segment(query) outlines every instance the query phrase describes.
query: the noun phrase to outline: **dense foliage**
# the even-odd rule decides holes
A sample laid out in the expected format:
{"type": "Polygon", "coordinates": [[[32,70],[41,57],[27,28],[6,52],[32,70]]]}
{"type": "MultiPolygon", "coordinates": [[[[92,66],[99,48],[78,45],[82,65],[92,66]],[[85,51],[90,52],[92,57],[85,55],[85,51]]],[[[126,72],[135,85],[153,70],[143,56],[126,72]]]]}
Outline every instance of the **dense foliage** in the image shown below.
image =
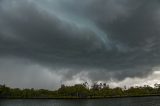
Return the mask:
{"type": "Polygon", "coordinates": [[[160,95],[160,84],[155,84],[155,86],[154,88],[147,85],[142,87],[132,87],[127,89],[124,87],[123,89],[119,87],[115,88],[110,88],[110,87],[105,85],[105,84],[98,84],[93,86],[89,89],[85,84],[77,84],[73,86],[68,86],[62,85],[59,89],[55,91],[51,91],[42,89],[36,90],[32,88],[33,89],[24,89],[14,88],[10,88],[4,85],[0,85],[0,98],[99,98],[114,97],[118,97],[135,96],[149,96],[160,95]]]}

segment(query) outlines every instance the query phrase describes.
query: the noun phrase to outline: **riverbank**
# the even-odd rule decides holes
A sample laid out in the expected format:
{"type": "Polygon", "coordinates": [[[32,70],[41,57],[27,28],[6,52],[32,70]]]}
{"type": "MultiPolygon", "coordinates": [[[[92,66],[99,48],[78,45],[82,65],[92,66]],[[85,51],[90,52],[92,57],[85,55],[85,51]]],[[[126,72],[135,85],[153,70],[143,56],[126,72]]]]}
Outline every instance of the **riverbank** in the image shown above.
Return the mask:
{"type": "Polygon", "coordinates": [[[90,89],[86,88],[84,85],[78,84],[80,85],[68,86],[63,86],[57,90],[53,91],[42,89],[27,89],[11,88],[4,86],[6,85],[0,86],[0,98],[13,99],[96,99],[113,98],[118,98],[135,97],[141,97],[156,96],[160,96],[160,86],[153,88],[149,86],[139,87],[132,87],[128,89],[123,89],[119,87],[115,88],[111,88],[104,86],[103,88],[95,87],[94,87],[90,89]]]}
{"type": "Polygon", "coordinates": [[[106,99],[119,98],[132,98],[137,97],[135,98],[140,97],[160,97],[160,95],[134,95],[136,96],[132,95],[134,96],[115,96],[101,97],[102,96],[94,97],[88,97],[84,98],[74,97],[54,97],[46,98],[48,97],[44,98],[46,97],[41,97],[37,98],[39,97],[33,98],[27,98],[15,97],[1,98],[0,99],[67,99],[65,100],[70,99],[106,99]]]}

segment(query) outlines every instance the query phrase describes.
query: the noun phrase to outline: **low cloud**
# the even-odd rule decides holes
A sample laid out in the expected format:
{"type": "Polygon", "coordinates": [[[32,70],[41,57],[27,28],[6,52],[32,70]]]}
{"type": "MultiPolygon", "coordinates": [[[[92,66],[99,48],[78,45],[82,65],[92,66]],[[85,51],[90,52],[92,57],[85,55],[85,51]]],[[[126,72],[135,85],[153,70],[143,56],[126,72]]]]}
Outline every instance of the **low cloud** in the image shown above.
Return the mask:
{"type": "Polygon", "coordinates": [[[0,0],[0,59],[2,64],[0,67],[0,79],[12,86],[17,85],[20,87],[50,88],[55,85],[57,88],[61,79],[67,82],[72,82],[73,79],[79,82],[85,80],[93,82],[94,81],[107,81],[114,79],[121,81],[127,78],[145,78],[153,72],[153,68],[160,66],[160,38],[159,33],[160,22],[159,18],[160,14],[159,1],[155,0],[150,1],[144,0],[139,1],[137,0],[84,0],[80,1],[70,0],[38,0],[40,1],[32,0],[0,0]],[[26,83],[21,79],[27,78],[26,83]],[[11,71],[12,68],[15,71],[11,71]],[[81,73],[85,72],[85,74],[81,73]]]}

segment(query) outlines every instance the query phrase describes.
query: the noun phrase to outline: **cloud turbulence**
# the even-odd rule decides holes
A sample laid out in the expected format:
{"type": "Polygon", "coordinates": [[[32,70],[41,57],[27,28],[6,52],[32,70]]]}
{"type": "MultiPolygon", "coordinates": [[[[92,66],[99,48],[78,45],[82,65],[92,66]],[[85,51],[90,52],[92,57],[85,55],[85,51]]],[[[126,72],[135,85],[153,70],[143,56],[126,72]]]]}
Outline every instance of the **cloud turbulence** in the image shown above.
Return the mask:
{"type": "Polygon", "coordinates": [[[78,0],[0,0],[0,82],[5,83],[14,87],[25,87],[46,88],[51,89],[59,86],[60,81],[74,83],[91,80],[92,81],[110,81],[112,78],[118,81],[122,81],[128,78],[144,78],[152,74],[155,68],[160,66],[160,4],[159,0],[84,0],[76,1],[78,0]]]}

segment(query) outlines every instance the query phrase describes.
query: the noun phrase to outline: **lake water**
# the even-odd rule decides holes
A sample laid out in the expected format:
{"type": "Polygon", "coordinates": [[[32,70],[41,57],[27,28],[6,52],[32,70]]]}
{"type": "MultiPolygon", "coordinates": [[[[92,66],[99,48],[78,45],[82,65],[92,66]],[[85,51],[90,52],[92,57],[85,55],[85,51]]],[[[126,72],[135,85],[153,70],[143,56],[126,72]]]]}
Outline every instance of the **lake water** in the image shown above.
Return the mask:
{"type": "Polygon", "coordinates": [[[47,100],[47,99],[45,100],[41,99],[43,100],[38,99],[32,100],[31,99],[25,100],[20,100],[22,99],[16,100],[0,100],[0,106],[160,106],[160,97],[136,97],[134,98],[120,98],[104,99],[88,99],[72,100],[50,100],[52,99],[47,100]]]}

